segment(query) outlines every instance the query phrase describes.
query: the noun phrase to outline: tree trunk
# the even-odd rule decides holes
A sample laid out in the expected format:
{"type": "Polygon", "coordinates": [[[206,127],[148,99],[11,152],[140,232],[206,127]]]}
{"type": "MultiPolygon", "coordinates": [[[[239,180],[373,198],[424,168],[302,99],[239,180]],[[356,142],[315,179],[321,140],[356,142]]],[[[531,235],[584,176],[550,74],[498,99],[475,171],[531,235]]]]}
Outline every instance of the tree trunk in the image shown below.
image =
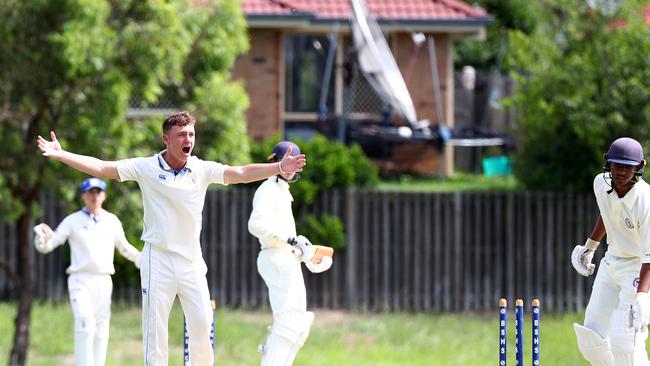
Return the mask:
{"type": "Polygon", "coordinates": [[[31,316],[31,310],[33,299],[33,281],[32,277],[33,257],[32,247],[30,244],[30,235],[32,223],[32,202],[26,202],[26,210],[19,218],[16,223],[17,234],[18,238],[17,243],[17,257],[16,270],[18,277],[16,286],[19,300],[17,314],[15,320],[15,328],[14,341],[9,361],[9,366],[21,366],[26,365],[28,347],[29,345],[29,331],[31,316]]]}

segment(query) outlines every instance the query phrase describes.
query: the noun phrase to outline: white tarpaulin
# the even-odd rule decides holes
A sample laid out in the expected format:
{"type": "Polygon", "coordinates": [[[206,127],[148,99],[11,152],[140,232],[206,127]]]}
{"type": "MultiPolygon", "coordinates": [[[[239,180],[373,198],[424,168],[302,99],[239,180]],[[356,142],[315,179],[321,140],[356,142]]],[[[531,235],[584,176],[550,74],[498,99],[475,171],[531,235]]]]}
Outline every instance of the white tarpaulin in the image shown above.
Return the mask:
{"type": "Polygon", "coordinates": [[[413,103],[402,76],[381,30],[373,16],[369,13],[368,8],[364,0],[351,0],[352,11],[351,26],[354,44],[358,53],[358,60],[360,68],[371,86],[384,102],[391,106],[407,119],[413,128],[422,127],[418,125],[415,109],[413,103]]]}

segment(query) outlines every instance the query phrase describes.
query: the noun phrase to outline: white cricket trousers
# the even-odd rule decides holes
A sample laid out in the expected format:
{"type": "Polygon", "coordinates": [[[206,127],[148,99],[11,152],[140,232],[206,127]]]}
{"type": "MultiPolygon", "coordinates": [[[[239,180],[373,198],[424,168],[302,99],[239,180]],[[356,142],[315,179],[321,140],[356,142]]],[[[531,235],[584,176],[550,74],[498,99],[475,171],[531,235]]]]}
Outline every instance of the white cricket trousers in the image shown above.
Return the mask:
{"type": "Polygon", "coordinates": [[[68,291],[74,319],[74,340],[75,362],[76,366],[104,366],[106,357],[109,337],[112,284],[111,276],[107,274],[100,274],[83,272],[70,274],[68,278],[68,291]]]}
{"type": "Polygon", "coordinates": [[[639,258],[623,258],[612,256],[607,253],[601,261],[597,272],[589,302],[586,309],[584,326],[599,333],[603,337],[609,336],[613,326],[615,330],[625,327],[629,327],[629,324],[620,324],[622,319],[613,319],[612,315],[617,310],[629,312],[630,307],[633,303],[637,288],[641,264],[639,258]]]}
{"type": "Polygon", "coordinates": [[[142,253],[141,268],[143,342],[144,366],[168,366],[168,325],[169,317],[174,300],[178,296],[187,322],[190,362],[191,366],[214,366],[214,356],[210,341],[210,335],[212,320],[212,311],[206,274],[207,266],[201,257],[194,260],[190,260],[177,254],[159,249],[155,246],[145,243],[142,253]]]}
{"type": "Polygon", "coordinates": [[[639,257],[629,258],[622,258],[610,255],[606,253],[605,257],[601,260],[585,315],[584,326],[599,333],[603,337],[609,340],[614,361],[616,365],[634,365],[647,364],[648,359],[646,349],[647,329],[641,332],[635,332],[632,326],[632,306],[637,289],[641,265],[639,257]]]}
{"type": "Polygon", "coordinates": [[[280,247],[282,248],[270,248],[260,251],[257,261],[258,271],[264,280],[269,290],[269,298],[272,311],[274,316],[275,321],[279,315],[292,310],[306,311],[306,290],[301,269],[301,262],[291,250],[290,248],[280,247]]]}

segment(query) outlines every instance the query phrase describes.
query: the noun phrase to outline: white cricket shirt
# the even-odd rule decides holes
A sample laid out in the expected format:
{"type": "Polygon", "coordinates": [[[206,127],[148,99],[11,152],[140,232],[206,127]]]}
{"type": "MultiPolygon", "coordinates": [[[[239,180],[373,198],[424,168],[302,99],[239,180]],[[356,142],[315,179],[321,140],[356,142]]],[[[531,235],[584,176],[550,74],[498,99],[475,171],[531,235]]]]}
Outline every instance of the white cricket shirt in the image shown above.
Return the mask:
{"type": "Polygon", "coordinates": [[[624,197],[619,198],[615,190],[608,194],[611,189],[611,179],[608,174],[603,173],[596,176],[593,183],[594,192],[607,233],[608,252],[614,256],[626,258],[635,257],[641,257],[641,263],[650,263],[650,223],[649,219],[650,213],[650,186],[641,178],[624,197]]]}
{"type": "Polygon", "coordinates": [[[59,225],[50,240],[36,249],[42,253],[47,253],[68,241],[70,246],[71,258],[71,265],[65,270],[68,274],[85,272],[101,274],[114,274],[115,270],[113,265],[114,253],[116,247],[123,256],[139,265],[140,252],[129,243],[125,237],[121,222],[114,214],[102,209],[99,215],[94,217],[84,209],[68,215],[59,225]]]}
{"type": "Polygon", "coordinates": [[[184,168],[177,172],[172,169],[163,158],[164,150],[155,156],[122,160],[117,162],[117,168],[120,181],[134,180],[138,183],[142,193],[144,213],[144,229],[141,238],[144,242],[148,243],[160,249],[176,253],[191,260],[202,258],[200,243],[200,234],[202,226],[202,214],[207,188],[212,183],[224,184],[224,173],[226,165],[211,161],[203,161],[193,155],[189,158],[184,168]]]}
{"type": "Polygon", "coordinates": [[[253,203],[253,209],[248,224],[249,232],[258,238],[262,249],[276,247],[289,246],[287,240],[289,237],[296,236],[296,228],[291,206],[293,199],[289,190],[289,184],[283,180],[273,176],[264,181],[257,190],[254,196],[253,203]]]}

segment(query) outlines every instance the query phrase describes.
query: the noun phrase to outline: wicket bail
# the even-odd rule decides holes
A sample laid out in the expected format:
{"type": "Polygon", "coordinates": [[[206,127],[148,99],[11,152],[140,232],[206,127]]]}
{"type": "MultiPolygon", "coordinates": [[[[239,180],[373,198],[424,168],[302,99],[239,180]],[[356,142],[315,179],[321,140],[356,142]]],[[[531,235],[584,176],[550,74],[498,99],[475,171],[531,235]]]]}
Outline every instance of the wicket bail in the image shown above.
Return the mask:
{"type": "MultiPolygon", "coordinates": [[[[515,303],[515,324],[516,366],[524,366],[524,333],[523,329],[524,325],[524,303],[522,299],[517,299],[515,303]]],[[[531,328],[532,342],[532,366],[540,366],[540,303],[539,299],[533,299],[532,304],[532,324],[531,328]]],[[[499,339],[499,366],[506,366],[507,352],[507,300],[503,298],[499,300],[499,339]]]]}

